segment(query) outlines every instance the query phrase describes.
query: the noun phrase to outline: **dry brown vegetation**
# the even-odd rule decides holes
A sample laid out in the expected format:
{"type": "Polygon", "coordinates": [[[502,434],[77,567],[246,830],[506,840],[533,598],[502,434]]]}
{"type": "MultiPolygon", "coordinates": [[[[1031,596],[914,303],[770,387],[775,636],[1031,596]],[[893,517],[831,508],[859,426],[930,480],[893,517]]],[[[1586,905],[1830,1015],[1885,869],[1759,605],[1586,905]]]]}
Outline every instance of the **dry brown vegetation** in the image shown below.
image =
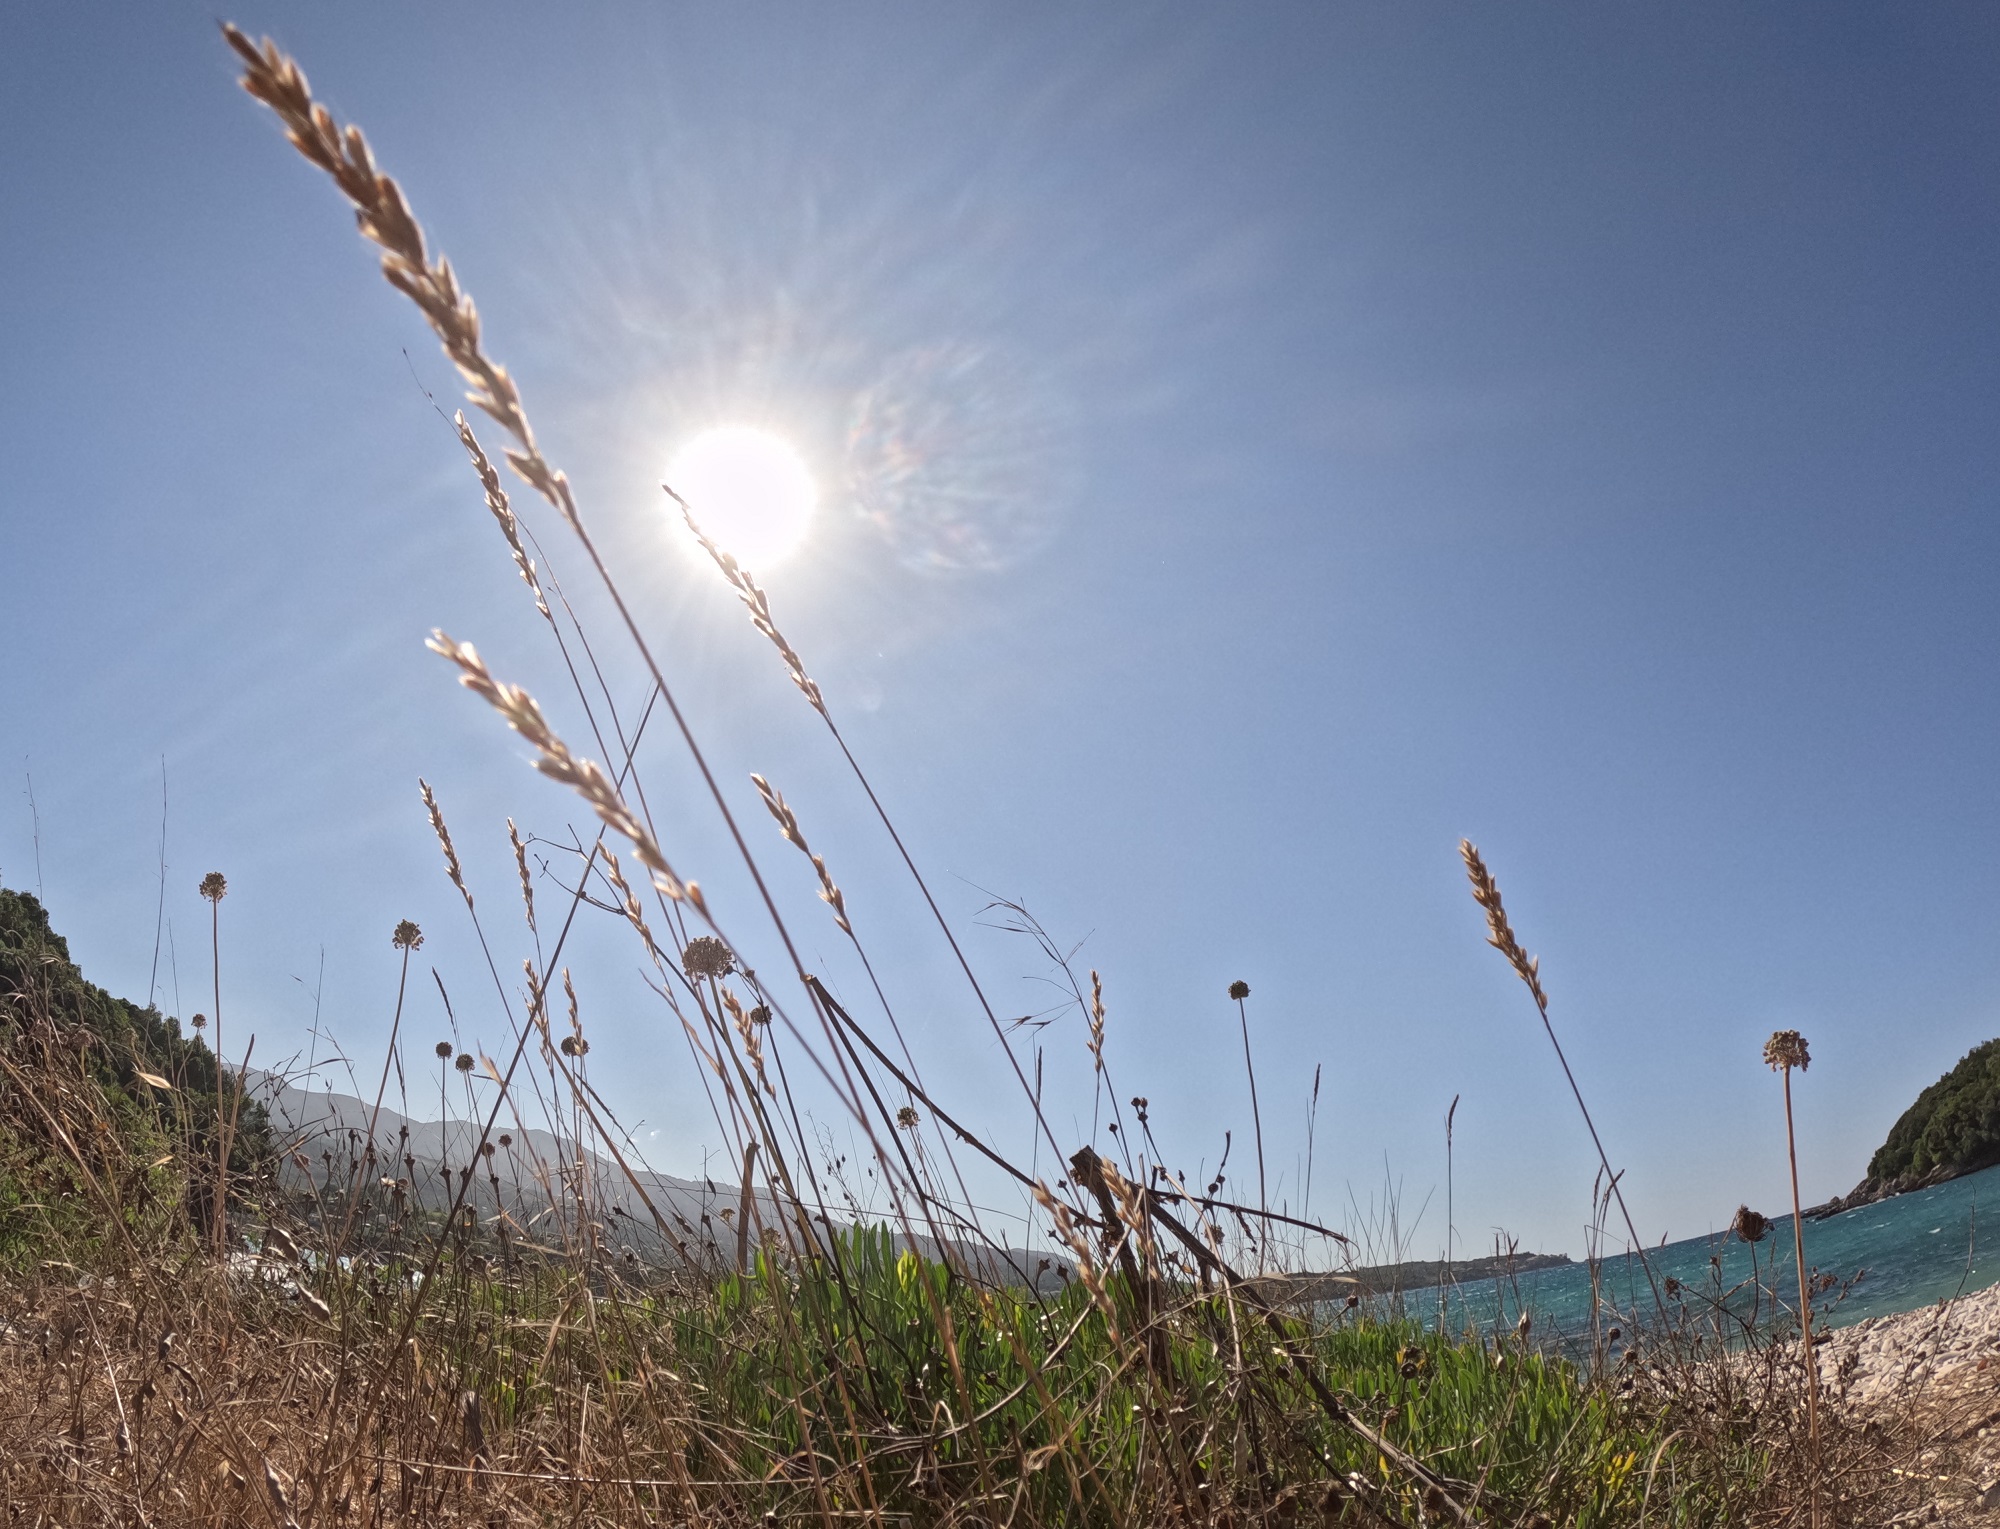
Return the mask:
{"type": "MultiPolygon", "coordinates": [[[[568,739],[535,696],[493,674],[473,646],[438,633],[433,643],[600,825],[577,849],[575,887],[551,906],[510,823],[532,955],[522,962],[507,1055],[438,1055],[441,1093],[461,1070],[489,1087],[462,1157],[437,1172],[373,1129],[312,1142],[264,1134],[206,1044],[121,1032],[61,995],[66,961],[33,915],[0,995],[1,1180],[0,1467],[12,1522],[55,1525],[718,1524],[1879,1524],[1924,1503],[1941,1459],[1916,1412],[1829,1405],[1810,1438],[1798,1349],[1666,1290],[1623,1350],[1563,1359],[1519,1329],[1447,1336],[1367,1306],[1287,1303],[1275,1292],[1287,1238],[1337,1234],[1165,1172],[1142,1100],[1113,1088],[1102,982],[1064,971],[1082,1019],[1110,1140],[1060,1142],[938,906],[923,894],[1016,1078],[1049,1169],[1026,1168],[955,1118],[912,1061],[833,873],[778,789],[752,778],[771,822],[867,972],[880,1012],[857,1018],[801,961],[746,824],[738,821],[562,474],[537,446],[518,385],[484,350],[477,311],[356,128],[336,123],[280,50],[228,29],[249,89],[354,208],[391,284],[415,303],[507,442],[503,458],[575,540],[597,600],[650,679],[636,711],[604,685],[591,636],[468,421],[456,423],[475,483],[575,688],[568,739]],[[658,1200],[590,1079],[586,1032],[562,951],[577,916],[621,920],[708,1088],[743,1184],[734,1213],[696,1219],[658,1200]],[[722,909],[671,858],[644,791],[637,742],[659,714],[694,764],[758,894],[754,908],[722,909]],[[868,1225],[801,1120],[794,1074],[832,1091],[864,1140],[889,1208],[868,1225]],[[1013,1268],[974,1210],[967,1173],[1009,1179],[1034,1196],[1060,1267],[1013,1268]],[[787,959],[781,980],[748,969],[732,927],[753,924],[787,959]],[[172,1077],[147,1064],[170,1041],[187,1064],[172,1077]]],[[[923,881],[761,587],[719,547],[712,557],[845,759],[918,886],[923,881]]],[[[1509,927],[1493,875],[1465,848],[1490,935],[1549,1019],[1539,971],[1509,927]]],[[[422,797],[477,941],[493,950],[435,794],[422,797]]],[[[392,937],[404,963],[423,935],[405,923],[392,937]]],[[[1601,1210],[1623,1201],[1607,1157],[1601,1210]]]]}

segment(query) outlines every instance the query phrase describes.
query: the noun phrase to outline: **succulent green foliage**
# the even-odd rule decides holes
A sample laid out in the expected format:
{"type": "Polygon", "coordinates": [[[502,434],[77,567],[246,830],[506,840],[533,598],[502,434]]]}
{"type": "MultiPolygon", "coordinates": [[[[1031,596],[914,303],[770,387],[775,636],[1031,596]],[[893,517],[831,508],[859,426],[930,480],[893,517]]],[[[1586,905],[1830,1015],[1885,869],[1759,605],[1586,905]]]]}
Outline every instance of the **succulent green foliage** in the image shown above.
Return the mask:
{"type": "MultiPolygon", "coordinates": [[[[1250,1313],[1218,1293],[1174,1290],[1159,1374],[1150,1377],[1081,1284],[1052,1293],[976,1288],[906,1248],[884,1227],[843,1231],[835,1259],[786,1264],[757,1253],[748,1277],[722,1279],[712,1299],[660,1310],[680,1373],[702,1376],[704,1399],[739,1447],[734,1464],[772,1474],[813,1453],[837,1459],[857,1429],[878,1438],[885,1459],[907,1455],[918,1485],[952,1498],[976,1492],[981,1459],[1050,1461],[1021,1485],[1036,1522],[1105,1513],[1143,1472],[1160,1417],[1167,1417],[1195,1477],[1227,1477],[1235,1450],[1261,1452],[1281,1495],[1316,1513],[1328,1481],[1352,1471],[1400,1493],[1372,1451],[1324,1418],[1250,1313]],[[1284,1400],[1290,1428],[1250,1441],[1229,1420],[1231,1395],[1246,1386],[1284,1400]]],[[[1334,1387],[1367,1421],[1450,1476],[1485,1481],[1486,1501],[1584,1526],[1621,1521],[1636,1507],[1644,1462],[1658,1444],[1656,1420],[1587,1382],[1572,1365],[1509,1342],[1506,1355],[1477,1337],[1455,1340],[1402,1321],[1383,1323],[1302,1318],[1289,1325],[1334,1387]]]]}

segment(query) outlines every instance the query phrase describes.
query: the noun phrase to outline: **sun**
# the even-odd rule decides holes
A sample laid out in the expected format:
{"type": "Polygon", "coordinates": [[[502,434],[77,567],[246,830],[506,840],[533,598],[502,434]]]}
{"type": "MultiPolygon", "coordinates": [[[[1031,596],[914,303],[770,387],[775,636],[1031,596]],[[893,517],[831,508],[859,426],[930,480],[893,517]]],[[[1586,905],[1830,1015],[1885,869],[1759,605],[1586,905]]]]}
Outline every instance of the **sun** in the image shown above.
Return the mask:
{"type": "Polygon", "coordinates": [[[742,426],[709,428],[685,444],[673,458],[667,482],[687,503],[703,533],[746,568],[762,572],[795,552],[807,536],[818,501],[817,489],[801,456],[787,441],[765,430],[742,426]]]}

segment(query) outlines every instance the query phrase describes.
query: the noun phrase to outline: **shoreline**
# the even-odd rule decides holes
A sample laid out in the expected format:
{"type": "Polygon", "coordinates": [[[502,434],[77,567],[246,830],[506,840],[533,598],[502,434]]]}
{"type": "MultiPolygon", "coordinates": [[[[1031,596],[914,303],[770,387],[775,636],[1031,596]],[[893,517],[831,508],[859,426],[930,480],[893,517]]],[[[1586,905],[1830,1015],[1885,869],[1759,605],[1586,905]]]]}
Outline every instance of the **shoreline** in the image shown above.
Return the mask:
{"type": "Polygon", "coordinates": [[[1823,1383],[1836,1395],[1865,1408],[1884,1404],[1916,1387],[1960,1389],[1980,1375],[1989,1376],[1983,1388],[1993,1408],[2000,1412],[2000,1283],[1956,1297],[1899,1312],[1868,1317],[1850,1325],[1818,1332],[1814,1347],[1823,1383]]]}

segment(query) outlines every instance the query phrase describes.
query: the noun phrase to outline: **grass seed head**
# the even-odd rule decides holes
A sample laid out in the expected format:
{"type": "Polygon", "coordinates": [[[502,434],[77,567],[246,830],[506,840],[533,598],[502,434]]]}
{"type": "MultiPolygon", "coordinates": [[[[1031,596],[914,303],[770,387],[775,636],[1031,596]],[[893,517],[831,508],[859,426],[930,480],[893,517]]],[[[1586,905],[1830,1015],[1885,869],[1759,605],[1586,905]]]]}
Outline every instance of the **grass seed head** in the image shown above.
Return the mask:
{"type": "Polygon", "coordinates": [[[462,870],[446,825],[432,789],[427,782],[419,778],[420,791],[433,831],[439,842],[445,859],[448,877],[471,907],[472,897],[463,879],[462,870]]]}
{"type": "Polygon", "coordinates": [[[1474,845],[1468,840],[1461,840],[1460,851],[1475,898],[1485,913],[1489,930],[1488,943],[1501,952],[1530,991],[1539,1008],[1546,1012],[1548,1000],[1539,978],[1538,961],[1521,947],[1509,923],[1497,883],[1474,845]]]}

